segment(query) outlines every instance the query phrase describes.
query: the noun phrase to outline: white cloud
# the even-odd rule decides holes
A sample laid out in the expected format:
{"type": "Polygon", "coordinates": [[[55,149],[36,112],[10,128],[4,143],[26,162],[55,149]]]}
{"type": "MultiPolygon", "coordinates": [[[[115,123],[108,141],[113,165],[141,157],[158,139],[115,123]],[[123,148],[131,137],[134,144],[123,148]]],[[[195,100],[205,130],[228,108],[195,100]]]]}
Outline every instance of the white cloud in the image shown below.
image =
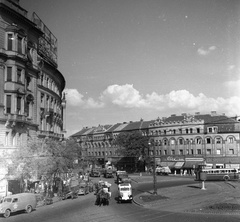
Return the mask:
{"type": "MultiPolygon", "coordinates": [[[[110,104],[117,106],[121,108],[130,108],[154,110],[160,110],[166,113],[167,112],[172,113],[173,111],[182,112],[195,112],[197,111],[207,113],[214,110],[215,111],[226,113],[228,115],[235,115],[240,113],[240,94],[227,98],[217,97],[219,98],[208,98],[202,92],[195,96],[186,90],[182,90],[172,91],[165,95],[160,95],[155,92],[153,92],[144,96],[140,95],[139,91],[134,88],[133,85],[128,84],[124,85],[112,85],[107,87],[96,102],[93,98],[84,99],[84,96],[75,89],[66,89],[67,104],[71,106],[77,106],[85,108],[101,108],[106,107],[110,104]]],[[[231,87],[240,89],[240,80],[237,82],[228,82],[228,87],[231,87]]]]}
{"type": "Polygon", "coordinates": [[[203,47],[199,48],[197,51],[199,55],[204,56],[205,56],[209,54],[213,51],[216,50],[216,46],[210,46],[210,47],[206,49],[203,47]]]}
{"type": "Polygon", "coordinates": [[[90,98],[86,99],[85,100],[83,95],[79,93],[77,89],[65,89],[64,91],[66,94],[67,105],[73,106],[77,106],[85,108],[99,108],[103,107],[104,104],[101,102],[97,102],[93,100],[95,99],[90,98]]]}
{"type": "Polygon", "coordinates": [[[131,108],[132,107],[140,107],[145,105],[143,103],[144,101],[141,96],[137,90],[133,88],[133,85],[127,84],[122,86],[118,85],[114,85],[108,86],[106,90],[102,93],[101,99],[106,102],[108,102],[110,101],[111,103],[119,106],[131,108]]]}

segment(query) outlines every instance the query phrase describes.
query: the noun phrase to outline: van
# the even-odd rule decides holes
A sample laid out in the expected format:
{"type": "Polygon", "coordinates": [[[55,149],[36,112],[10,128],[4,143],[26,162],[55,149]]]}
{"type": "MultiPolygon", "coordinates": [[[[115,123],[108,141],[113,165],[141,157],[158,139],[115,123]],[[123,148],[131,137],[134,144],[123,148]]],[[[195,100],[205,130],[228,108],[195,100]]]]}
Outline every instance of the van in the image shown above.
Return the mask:
{"type": "Polygon", "coordinates": [[[132,193],[132,187],[130,183],[121,183],[123,184],[119,184],[118,187],[118,203],[120,203],[124,201],[128,201],[132,202],[133,198],[132,193]]]}
{"type": "Polygon", "coordinates": [[[25,211],[28,213],[32,212],[33,209],[36,209],[37,203],[37,198],[35,194],[31,193],[20,193],[18,194],[10,195],[5,197],[1,199],[0,204],[0,214],[4,216],[6,218],[10,217],[11,213],[14,212],[26,210],[25,211]]]}

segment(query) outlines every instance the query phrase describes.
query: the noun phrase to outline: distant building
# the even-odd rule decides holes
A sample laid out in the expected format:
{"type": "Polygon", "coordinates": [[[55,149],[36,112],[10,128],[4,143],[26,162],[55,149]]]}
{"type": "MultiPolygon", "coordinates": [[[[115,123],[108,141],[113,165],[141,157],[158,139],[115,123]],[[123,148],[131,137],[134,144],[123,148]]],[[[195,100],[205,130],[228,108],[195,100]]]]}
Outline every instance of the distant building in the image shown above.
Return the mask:
{"type": "Polygon", "coordinates": [[[59,139],[63,139],[65,131],[65,113],[66,101],[63,92],[65,85],[65,79],[58,69],[57,60],[57,39],[37,15],[33,13],[31,21],[28,17],[27,11],[21,7],[18,0],[0,0],[0,95],[0,152],[2,159],[4,152],[11,152],[27,143],[27,140],[33,138],[45,138],[47,137],[59,139]]]}
{"type": "Polygon", "coordinates": [[[194,168],[200,163],[207,162],[208,166],[217,167],[229,167],[240,168],[240,122],[235,118],[228,117],[223,114],[218,115],[215,111],[209,114],[204,114],[196,113],[192,115],[184,113],[181,115],[172,115],[169,117],[164,117],[149,121],[141,121],[94,127],[89,129],[85,128],[70,137],[77,139],[81,148],[85,151],[83,155],[90,157],[94,157],[102,163],[109,161],[117,162],[121,157],[116,154],[117,148],[113,142],[119,133],[124,132],[139,131],[144,135],[149,136],[149,139],[153,142],[149,149],[149,155],[153,157],[153,146],[155,146],[156,165],[169,166],[173,173],[191,173],[194,168]]]}

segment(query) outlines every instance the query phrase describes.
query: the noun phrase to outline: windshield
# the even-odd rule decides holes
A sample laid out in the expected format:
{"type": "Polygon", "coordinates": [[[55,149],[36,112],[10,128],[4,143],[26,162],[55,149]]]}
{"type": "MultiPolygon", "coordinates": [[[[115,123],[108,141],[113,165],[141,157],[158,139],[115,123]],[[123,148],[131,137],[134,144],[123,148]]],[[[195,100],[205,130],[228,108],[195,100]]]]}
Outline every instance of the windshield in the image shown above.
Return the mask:
{"type": "Polygon", "coordinates": [[[5,197],[4,202],[11,202],[13,200],[10,198],[6,198],[5,197]]]}
{"type": "Polygon", "coordinates": [[[127,187],[122,187],[124,188],[120,188],[120,191],[127,191],[131,190],[127,187]]]}

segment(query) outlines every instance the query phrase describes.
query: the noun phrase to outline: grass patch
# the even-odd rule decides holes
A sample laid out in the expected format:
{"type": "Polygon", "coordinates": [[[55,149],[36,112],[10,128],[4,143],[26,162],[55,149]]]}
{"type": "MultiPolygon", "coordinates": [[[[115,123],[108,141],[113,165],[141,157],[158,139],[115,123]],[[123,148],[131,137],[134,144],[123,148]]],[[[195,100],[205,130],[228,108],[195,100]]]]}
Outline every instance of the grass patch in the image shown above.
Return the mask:
{"type": "Polygon", "coordinates": [[[144,196],[140,196],[140,199],[145,202],[150,202],[159,200],[168,199],[170,198],[164,196],[158,195],[142,195],[144,196]]]}
{"type": "Polygon", "coordinates": [[[210,210],[214,210],[229,211],[235,211],[240,210],[240,206],[239,204],[231,203],[219,203],[206,207],[205,208],[205,209],[210,210]]]}

